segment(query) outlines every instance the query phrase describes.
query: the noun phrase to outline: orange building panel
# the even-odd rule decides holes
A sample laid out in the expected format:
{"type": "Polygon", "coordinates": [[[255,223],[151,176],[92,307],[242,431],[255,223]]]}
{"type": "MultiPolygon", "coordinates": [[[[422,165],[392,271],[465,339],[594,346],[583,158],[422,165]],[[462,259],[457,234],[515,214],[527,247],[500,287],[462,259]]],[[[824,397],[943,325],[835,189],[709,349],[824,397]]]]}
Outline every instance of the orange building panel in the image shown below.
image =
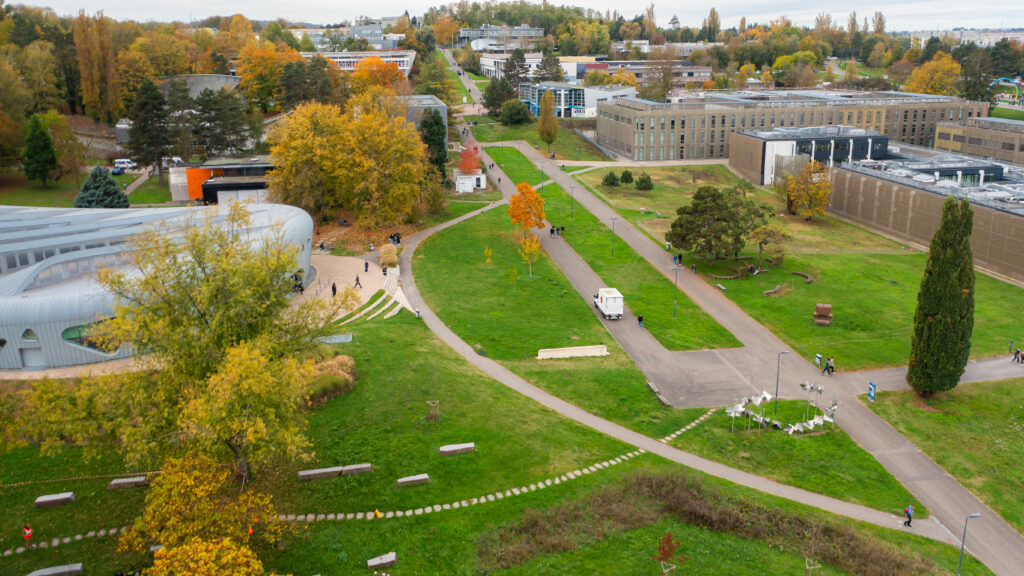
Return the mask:
{"type": "Polygon", "coordinates": [[[188,194],[189,199],[203,199],[202,184],[213,175],[211,169],[195,168],[188,168],[186,171],[188,194]]]}

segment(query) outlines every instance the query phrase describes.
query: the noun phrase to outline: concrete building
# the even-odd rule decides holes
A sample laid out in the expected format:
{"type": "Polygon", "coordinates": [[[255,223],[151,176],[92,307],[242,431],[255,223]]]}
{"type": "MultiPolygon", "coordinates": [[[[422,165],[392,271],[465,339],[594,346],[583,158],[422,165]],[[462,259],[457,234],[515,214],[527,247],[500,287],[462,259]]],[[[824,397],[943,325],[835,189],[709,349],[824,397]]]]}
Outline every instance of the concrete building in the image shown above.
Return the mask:
{"type": "MultiPolygon", "coordinates": [[[[145,229],[158,226],[167,234],[178,235],[197,219],[224,214],[228,207],[127,209],[83,209],[0,206],[0,369],[8,370],[48,368],[92,363],[126,357],[131,353],[126,347],[109,354],[88,338],[91,326],[113,315],[114,297],[96,281],[96,271],[101,268],[128,267],[132,261],[126,240],[145,229]]],[[[285,241],[298,248],[298,270],[307,284],[315,278],[310,259],[314,221],[304,210],[289,206],[266,204],[247,204],[251,220],[246,232],[253,242],[261,242],[275,232],[275,225],[280,225],[285,241]]]]}
{"type": "MultiPolygon", "coordinates": [[[[503,78],[505,63],[511,54],[506,53],[497,53],[495,54],[480,54],[480,66],[482,74],[495,79],[503,78]]],[[[580,73],[584,64],[596,61],[596,57],[590,56],[576,57],[558,57],[566,82],[582,77],[580,73]]],[[[525,63],[527,67],[527,78],[533,79],[540,64],[542,57],[542,53],[525,53],[525,63]]]]}
{"type": "Polygon", "coordinates": [[[406,105],[406,117],[407,121],[412,123],[419,129],[424,113],[430,110],[436,110],[441,116],[444,121],[446,132],[448,127],[448,109],[445,103],[434,95],[410,95],[398,97],[406,105]]]}
{"type": "Polygon", "coordinates": [[[969,198],[974,208],[973,232],[971,240],[975,265],[1019,281],[1024,281],[1024,169],[915,147],[900,146],[899,157],[886,160],[868,160],[838,165],[831,172],[832,190],[830,212],[901,240],[928,246],[941,221],[941,207],[946,195],[969,198]]]}
{"type": "Polygon", "coordinates": [[[1014,42],[1024,42],[1024,29],[1019,28],[1013,29],[972,29],[956,28],[952,30],[913,31],[909,33],[911,39],[919,42],[923,46],[932,37],[949,40],[955,43],[965,44],[972,42],[980,47],[990,47],[1004,39],[1014,42]]]}
{"type": "Polygon", "coordinates": [[[473,193],[477,190],[486,188],[486,176],[482,173],[478,171],[474,173],[464,173],[457,169],[453,170],[454,189],[457,194],[473,193]]]}
{"type": "Polygon", "coordinates": [[[961,122],[940,122],[937,127],[934,147],[938,149],[969,154],[1017,164],[1024,164],[1024,122],[1012,120],[987,117],[983,118],[971,118],[961,122]]]}
{"type": "Polygon", "coordinates": [[[660,103],[634,98],[622,98],[598,103],[596,139],[599,145],[623,157],[634,160],[729,158],[729,138],[734,133],[749,130],[770,130],[777,127],[844,126],[874,130],[894,141],[931,146],[938,121],[957,121],[987,115],[989,103],[963,100],[955,97],[891,92],[876,92],[795,90],[791,91],[701,93],[678,102],[660,103]]]}
{"type": "Polygon", "coordinates": [[[598,102],[602,102],[619,98],[636,96],[636,88],[631,86],[612,85],[588,87],[561,82],[545,82],[533,84],[519,84],[519,99],[527,104],[530,110],[535,116],[539,115],[541,97],[547,92],[552,92],[554,96],[556,116],[564,118],[581,117],[592,118],[596,116],[598,102]]]}
{"type": "MultiPolygon", "coordinates": [[[[676,56],[682,58],[688,58],[694,51],[699,50],[707,51],[716,46],[724,47],[725,45],[720,42],[681,42],[677,43],[667,43],[653,47],[673,50],[676,56]]],[[[630,41],[617,41],[611,43],[610,50],[612,54],[631,52],[634,48],[639,50],[643,54],[649,54],[652,48],[649,40],[638,39],[630,41]]]]}
{"type": "Polygon", "coordinates": [[[829,167],[846,162],[886,158],[888,153],[888,138],[873,130],[843,126],[822,126],[801,128],[779,128],[761,131],[746,131],[732,134],[730,140],[729,166],[734,171],[758,185],[771,185],[788,174],[792,175],[812,159],[829,167]]]}
{"type": "MultiPolygon", "coordinates": [[[[604,60],[584,65],[583,75],[595,71],[600,71],[612,74],[616,73],[618,69],[622,68],[631,73],[637,78],[639,89],[647,86],[652,78],[660,74],[661,64],[657,62],[638,60],[604,60]]],[[[704,66],[694,66],[685,60],[673,61],[672,78],[673,85],[684,86],[690,83],[699,86],[705,81],[712,79],[712,68],[704,66]]]]}
{"type": "Polygon", "coordinates": [[[358,62],[366,58],[375,57],[381,58],[385,62],[394,62],[407,78],[410,74],[416,55],[415,51],[394,50],[392,51],[340,52],[331,51],[327,52],[301,52],[300,54],[307,60],[317,56],[321,56],[335,62],[343,71],[352,72],[358,62]]]}
{"type": "Polygon", "coordinates": [[[183,81],[188,89],[190,97],[194,99],[200,95],[202,91],[208,89],[214,91],[222,89],[235,90],[241,84],[241,78],[237,76],[216,74],[185,74],[187,75],[166,76],[158,78],[156,82],[164,97],[166,98],[168,94],[171,82],[178,80],[183,81]]]}
{"type": "MultiPolygon", "coordinates": [[[[544,29],[530,27],[527,23],[517,27],[501,26],[496,26],[485,24],[478,28],[461,28],[458,34],[458,41],[460,45],[468,44],[476,51],[506,51],[518,48],[525,49],[531,47],[536,40],[544,36],[544,29]]],[[[439,39],[438,44],[447,44],[446,39],[439,39]]]]}
{"type": "Polygon", "coordinates": [[[267,155],[255,155],[251,156],[213,158],[196,168],[186,168],[186,175],[188,198],[206,204],[224,204],[234,200],[246,201],[251,199],[262,202],[266,200],[268,191],[267,174],[275,168],[267,155]]]}

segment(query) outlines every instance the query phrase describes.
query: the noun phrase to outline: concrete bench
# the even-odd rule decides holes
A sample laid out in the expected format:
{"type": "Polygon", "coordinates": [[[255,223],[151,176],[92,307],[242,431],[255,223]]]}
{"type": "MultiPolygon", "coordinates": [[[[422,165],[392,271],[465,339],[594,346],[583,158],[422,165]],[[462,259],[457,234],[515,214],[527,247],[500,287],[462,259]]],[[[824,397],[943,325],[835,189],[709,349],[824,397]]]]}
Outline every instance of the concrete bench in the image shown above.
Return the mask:
{"type": "Polygon", "coordinates": [[[111,481],[106,489],[111,490],[123,489],[141,486],[148,485],[148,479],[144,476],[140,476],[138,477],[118,478],[111,481]]]}
{"type": "Polygon", "coordinates": [[[344,466],[338,466],[335,467],[298,471],[298,480],[309,480],[331,478],[344,474],[344,466]]]}
{"type": "Polygon", "coordinates": [[[390,553],[368,560],[367,563],[367,567],[372,570],[375,569],[386,568],[395,564],[397,560],[397,556],[396,552],[388,552],[390,553]]]}
{"type": "Polygon", "coordinates": [[[429,483],[430,481],[429,475],[424,473],[412,476],[401,478],[397,480],[398,486],[412,486],[422,484],[429,483]]]}
{"type": "Polygon", "coordinates": [[[359,464],[349,465],[344,467],[344,475],[355,475],[367,473],[372,472],[372,463],[361,463],[359,464]]]}
{"type": "Polygon", "coordinates": [[[28,574],[27,576],[81,576],[83,572],[83,565],[81,562],[76,564],[72,564],[47,568],[36,570],[28,574]]]}
{"type": "Polygon", "coordinates": [[[63,493],[40,496],[35,501],[35,507],[40,508],[44,508],[53,507],[69,503],[75,501],[75,495],[72,491],[63,493]]]}
{"type": "Polygon", "coordinates": [[[475,443],[465,443],[461,444],[457,444],[441,446],[438,453],[443,456],[452,455],[475,451],[475,443]]]}
{"type": "Polygon", "coordinates": [[[772,289],[763,291],[763,295],[766,296],[771,296],[776,294],[779,293],[782,288],[782,286],[780,285],[776,285],[776,287],[772,289]]]}

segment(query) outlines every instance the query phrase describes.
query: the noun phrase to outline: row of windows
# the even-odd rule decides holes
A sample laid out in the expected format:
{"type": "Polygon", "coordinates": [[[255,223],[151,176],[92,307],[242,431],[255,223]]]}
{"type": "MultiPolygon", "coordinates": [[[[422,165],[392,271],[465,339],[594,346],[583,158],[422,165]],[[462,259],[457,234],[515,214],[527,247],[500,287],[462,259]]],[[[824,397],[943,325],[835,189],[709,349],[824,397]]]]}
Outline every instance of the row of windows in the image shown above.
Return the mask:
{"type": "Polygon", "coordinates": [[[937,140],[944,141],[950,141],[963,144],[964,143],[974,146],[984,146],[992,149],[999,148],[1006,151],[1016,151],[1014,150],[1024,151],[1024,142],[1017,143],[1011,142],[1002,142],[995,140],[985,140],[981,138],[973,137],[967,137],[961,134],[951,134],[947,132],[941,132],[936,135],[937,140]]]}
{"type": "Polygon", "coordinates": [[[86,250],[106,246],[122,244],[124,240],[118,240],[109,242],[101,241],[60,247],[59,249],[44,249],[30,250],[6,254],[4,259],[0,263],[0,273],[5,273],[43,261],[58,254],[64,254],[82,250],[86,250]]]}
{"type": "Polygon", "coordinates": [[[33,289],[42,287],[70,279],[86,275],[104,268],[110,268],[127,264],[130,258],[129,254],[121,253],[97,256],[55,264],[46,268],[40,272],[29,286],[33,289]]]}

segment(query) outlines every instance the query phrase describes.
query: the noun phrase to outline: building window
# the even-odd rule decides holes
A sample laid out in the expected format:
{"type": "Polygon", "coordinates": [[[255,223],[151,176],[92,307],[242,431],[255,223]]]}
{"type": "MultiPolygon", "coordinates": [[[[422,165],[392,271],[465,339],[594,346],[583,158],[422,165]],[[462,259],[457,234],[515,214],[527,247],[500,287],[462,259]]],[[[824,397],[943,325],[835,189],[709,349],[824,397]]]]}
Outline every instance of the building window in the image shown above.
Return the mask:
{"type": "Polygon", "coordinates": [[[714,128],[716,125],[716,118],[715,116],[711,116],[711,128],[714,128]]]}
{"type": "Polygon", "coordinates": [[[638,148],[637,150],[638,158],[636,158],[640,161],[644,161],[644,149],[642,148],[638,148]]]}
{"type": "Polygon", "coordinates": [[[938,140],[949,141],[950,139],[950,133],[941,132],[937,134],[937,138],[938,140]]]}
{"type": "Polygon", "coordinates": [[[661,130],[664,130],[665,128],[665,117],[661,117],[660,120],[659,125],[661,130]]]}
{"type": "Polygon", "coordinates": [[[731,128],[735,128],[736,124],[736,117],[735,115],[731,115],[730,118],[730,126],[731,128]]]}
{"type": "Polygon", "coordinates": [[[38,341],[38,337],[34,330],[29,328],[24,331],[22,335],[22,339],[27,341],[34,342],[38,341]]]}
{"type": "Polygon", "coordinates": [[[982,139],[978,138],[970,137],[972,138],[968,138],[968,144],[971,145],[978,146],[982,145],[982,139]]]}
{"type": "Polygon", "coordinates": [[[673,116],[670,120],[670,129],[673,130],[675,129],[676,120],[673,116]]]}
{"type": "Polygon", "coordinates": [[[62,339],[67,342],[88,348],[97,351],[106,352],[100,342],[90,337],[90,335],[93,331],[98,323],[70,327],[62,331],[62,339]]]}
{"type": "Polygon", "coordinates": [[[964,143],[966,139],[964,135],[959,135],[955,134],[953,135],[952,136],[952,141],[955,142],[960,143],[964,143]]]}
{"type": "Polygon", "coordinates": [[[1004,150],[1013,151],[1015,147],[1013,143],[1009,142],[1006,142],[1002,143],[1002,149],[1004,150]]]}

